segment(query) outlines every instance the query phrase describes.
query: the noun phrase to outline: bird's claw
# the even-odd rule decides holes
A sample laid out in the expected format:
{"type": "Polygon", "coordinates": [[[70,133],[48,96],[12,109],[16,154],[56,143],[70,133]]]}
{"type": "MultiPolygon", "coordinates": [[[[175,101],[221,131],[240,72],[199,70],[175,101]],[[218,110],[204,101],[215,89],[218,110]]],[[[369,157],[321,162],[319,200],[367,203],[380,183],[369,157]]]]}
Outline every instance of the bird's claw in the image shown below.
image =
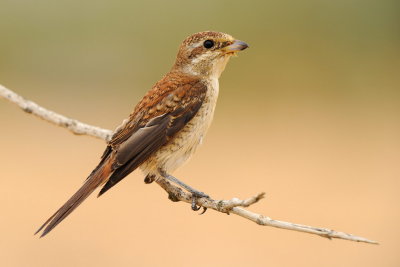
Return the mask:
{"type": "Polygon", "coordinates": [[[202,206],[197,206],[196,204],[196,200],[197,198],[193,196],[192,197],[192,202],[191,207],[193,211],[198,211],[201,207],[202,206]]]}
{"type": "Polygon", "coordinates": [[[203,211],[200,213],[198,214],[200,215],[204,214],[207,210],[207,208],[205,207],[203,207],[203,211]]]}
{"type": "Polygon", "coordinates": [[[197,211],[201,209],[199,208],[203,208],[203,211],[198,215],[201,215],[205,213],[207,209],[206,207],[199,206],[198,207],[196,203],[197,199],[201,198],[205,198],[209,199],[210,197],[204,193],[202,192],[192,192],[192,202],[191,207],[193,211],[197,211]]]}

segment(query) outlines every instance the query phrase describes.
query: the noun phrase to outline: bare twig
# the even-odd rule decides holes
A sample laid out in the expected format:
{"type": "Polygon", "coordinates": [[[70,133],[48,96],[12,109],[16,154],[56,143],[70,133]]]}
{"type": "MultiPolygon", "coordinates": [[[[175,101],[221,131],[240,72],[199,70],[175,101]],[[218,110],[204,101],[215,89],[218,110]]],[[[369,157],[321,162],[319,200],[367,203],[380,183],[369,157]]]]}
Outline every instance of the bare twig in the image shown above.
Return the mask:
{"type": "Polygon", "coordinates": [[[12,91],[1,85],[0,86],[0,96],[19,106],[22,110],[26,112],[34,115],[46,121],[59,126],[66,128],[76,135],[87,135],[91,136],[105,140],[109,140],[112,134],[112,131],[83,123],[79,121],[69,118],[44,108],[33,102],[25,99],[12,91]]]}
{"type": "MultiPolygon", "coordinates": [[[[359,242],[363,242],[373,244],[378,244],[377,242],[364,238],[342,232],[338,232],[333,230],[291,223],[282,221],[274,220],[268,217],[249,211],[243,208],[256,203],[264,197],[264,193],[260,193],[248,199],[242,200],[235,198],[228,200],[215,200],[208,198],[201,198],[196,200],[197,205],[220,212],[230,214],[235,214],[263,226],[270,226],[278,228],[308,233],[317,235],[331,239],[336,238],[359,242]]],[[[42,107],[33,102],[25,99],[8,89],[0,85],[0,96],[16,104],[27,113],[31,113],[40,118],[49,122],[68,129],[75,134],[82,135],[88,135],[108,141],[112,135],[112,131],[89,125],[53,112],[42,107]]],[[[155,181],[169,194],[169,198],[174,201],[192,202],[192,195],[189,193],[163,179],[155,181]]]]}
{"type": "MultiPolygon", "coordinates": [[[[373,244],[378,244],[377,242],[353,235],[328,229],[304,225],[281,221],[271,219],[271,218],[244,209],[243,207],[247,207],[257,202],[264,197],[264,193],[260,193],[246,200],[240,200],[236,198],[229,200],[217,200],[202,198],[197,200],[197,205],[225,213],[237,215],[264,226],[270,226],[278,228],[314,234],[331,239],[336,238],[359,242],[363,242],[373,244]]],[[[191,203],[192,201],[191,194],[186,192],[170,183],[164,179],[161,179],[156,182],[169,194],[169,198],[175,201],[181,201],[191,203]]]]}

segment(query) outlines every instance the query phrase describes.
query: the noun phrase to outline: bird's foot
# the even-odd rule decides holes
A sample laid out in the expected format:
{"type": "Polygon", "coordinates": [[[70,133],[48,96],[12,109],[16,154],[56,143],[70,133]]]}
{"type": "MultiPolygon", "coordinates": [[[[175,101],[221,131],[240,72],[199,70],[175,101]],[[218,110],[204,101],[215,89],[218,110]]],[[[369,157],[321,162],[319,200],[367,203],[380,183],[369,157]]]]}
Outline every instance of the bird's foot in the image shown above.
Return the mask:
{"type": "MultiPolygon", "coordinates": [[[[194,190],[195,191],[190,191],[191,195],[192,193],[192,200],[191,207],[193,211],[197,211],[203,206],[197,206],[197,199],[201,198],[205,198],[210,199],[210,197],[206,194],[202,192],[194,190]]],[[[203,207],[203,211],[199,214],[201,215],[205,213],[207,209],[206,207],[203,207]]]]}
{"type": "MultiPolygon", "coordinates": [[[[191,206],[192,210],[197,211],[201,208],[201,206],[197,206],[197,199],[204,198],[211,199],[208,195],[193,188],[184,183],[175,177],[166,173],[165,171],[161,170],[159,170],[161,176],[170,181],[178,185],[186,190],[192,194],[192,202],[191,206]]],[[[199,214],[204,214],[207,209],[208,208],[203,207],[203,211],[199,214]]],[[[170,195],[169,198],[172,200],[170,195]]]]}

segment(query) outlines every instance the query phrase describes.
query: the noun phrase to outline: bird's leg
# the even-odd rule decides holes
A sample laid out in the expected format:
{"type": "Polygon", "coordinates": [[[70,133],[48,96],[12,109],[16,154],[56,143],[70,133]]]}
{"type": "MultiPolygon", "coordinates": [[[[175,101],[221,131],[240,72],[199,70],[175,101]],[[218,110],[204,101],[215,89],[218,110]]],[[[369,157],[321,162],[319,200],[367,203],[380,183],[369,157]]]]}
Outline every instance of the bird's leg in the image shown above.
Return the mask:
{"type": "Polygon", "coordinates": [[[198,198],[203,198],[201,197],[209,198],[209,196],[204,193],[197,190],[187,185],[175,177],[171,175],[167,174],[164,176],[163,177],[176,184],[180,186],[188,191],[194,195],[198,198]]]}
{"type": "MultiPolygon", "coordinates": [[[[175,177],[171,175],[170,175],[164,171],[160,170],[159,172],[162,177],[180,186],[192,194],[192,206],[191,204],[192,210],[196,211],[200,209],[200,205],[198,208],[195,201],[199,198],[210,198],[208,195],[193,188],[184,183],[175,177]]],[[[206,210],[208,208],[204,208],[204,211],[200,214],[203,214],[206,210]]]]}

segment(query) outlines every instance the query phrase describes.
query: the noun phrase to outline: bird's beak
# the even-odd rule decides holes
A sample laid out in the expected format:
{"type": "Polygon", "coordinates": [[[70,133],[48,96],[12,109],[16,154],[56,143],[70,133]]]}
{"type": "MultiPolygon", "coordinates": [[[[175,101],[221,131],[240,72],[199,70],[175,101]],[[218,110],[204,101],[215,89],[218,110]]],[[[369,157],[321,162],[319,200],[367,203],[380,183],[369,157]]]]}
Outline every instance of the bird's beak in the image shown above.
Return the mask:
{"type": "Polygon", "coordinates": [[[229,53],[241,51],[249,47],[248,44],[242,41],[238,40],[234,40],[234,42],[232,44],[225,47],[222,49],[226,52],[229,53]]]}

